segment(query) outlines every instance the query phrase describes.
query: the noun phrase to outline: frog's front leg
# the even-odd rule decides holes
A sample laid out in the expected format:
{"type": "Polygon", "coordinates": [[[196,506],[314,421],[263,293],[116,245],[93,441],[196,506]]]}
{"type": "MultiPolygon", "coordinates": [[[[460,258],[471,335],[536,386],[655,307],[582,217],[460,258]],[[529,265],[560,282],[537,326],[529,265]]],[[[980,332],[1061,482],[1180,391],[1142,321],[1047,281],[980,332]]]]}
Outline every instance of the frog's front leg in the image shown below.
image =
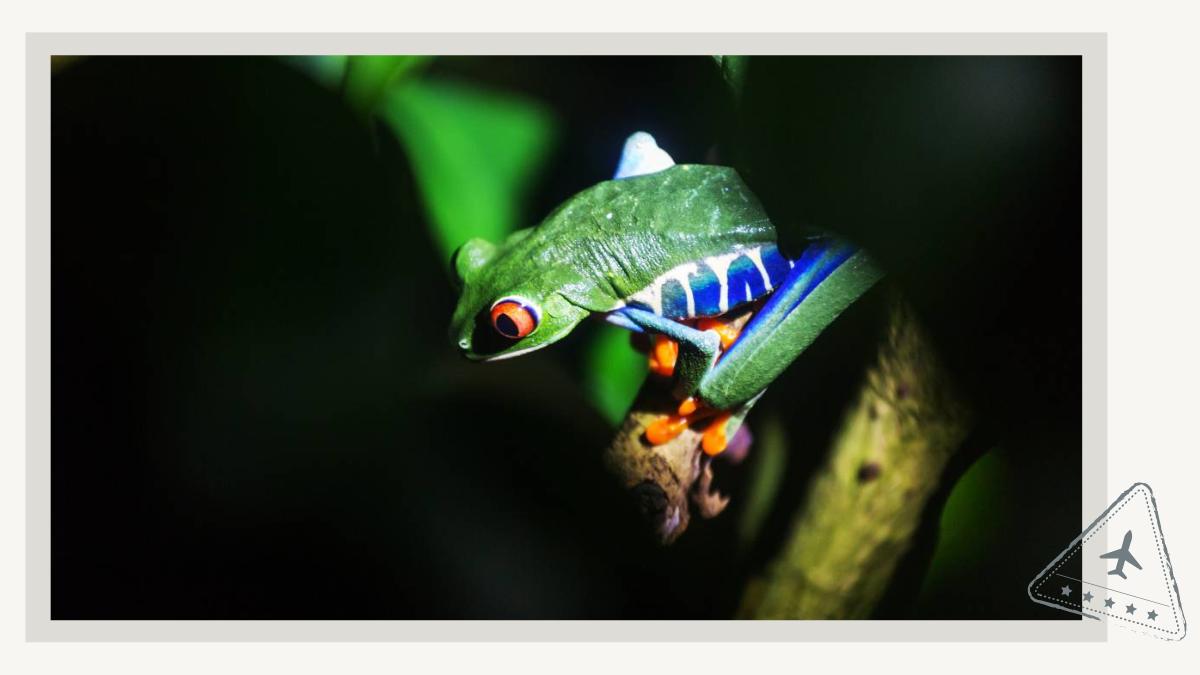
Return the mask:
{"type": "Polygon", "coordinates": [[[631,307],[626,307],[613,313],[644,331],[663,335],[679,344],[678,357],[674,367],[675,384],[673,392],[677,398],[684,399],[695,395],[705,377],[714,368],[722,343],[721,336],[714,330],[700,330],[660,316],[649,311],[631,307]]]}
{"type": "Polygon", "coordinates": [[[658,374],[675,377],[674,395],[681,400],[677,411],[654,422],[646,430],[647,440],[653,445],[660,445],[679,435],[688,426],[699,421],[712,418],[702,436],[702,448],[708,455],[716,455],[723,451],[757,398],[731,410],[720,410],[701,404],[703,384],[710,377],[722,349],[728,349],[738,336],[737,329],[716,319],[702,319],[695,328],[641,309],[627,308],[615,313],[610,322],[641,332],[647,332],[667,338],[658,340],[652,348],[652,370],[658,374]],[[677,345],[677,356],[670,348],[677,345]]]}

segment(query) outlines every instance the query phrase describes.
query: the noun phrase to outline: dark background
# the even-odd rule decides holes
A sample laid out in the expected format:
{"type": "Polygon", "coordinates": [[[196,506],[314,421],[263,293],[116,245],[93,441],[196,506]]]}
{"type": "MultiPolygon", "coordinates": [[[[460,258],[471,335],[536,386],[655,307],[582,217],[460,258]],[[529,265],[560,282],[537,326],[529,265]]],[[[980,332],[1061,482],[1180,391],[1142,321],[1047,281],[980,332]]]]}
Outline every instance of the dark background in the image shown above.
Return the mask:
{"type": "Polygon", "coordinates": [[[960,386],[982,418],[950,470],[877,615],[883,618],[1071,618],[1028,600],[1025,586],[1078,532],[1080,491],[1080,61],[1074,57],[757,59],[738,104],[708,58],[439,58],[428,71],[542,101],[559,120],[561,135],[525,209],[531,224],[574,192],[609,176],[627,134],[650,130],[678,161],[734,163],[765,203],[785,243],[807,226],[832,230],[863,243],[890,269],[889,282],[848,311],[773,387],[753,414],[783,418],[791,444],[783,490],[754,545],[739,546],[736,527],[748,466],[719,468],[720,487],[735,496],[730,511],[713,521],[696,521],[674,547],[658,548],[598,461],[610,427],[578,385],[589,325],[555,348],[502,364],[480,366],[459,361],[444,334],[456,297],[427,228],[409,162],[397,141],[354,114],[337,94],[281,61],[265,58],[94,58],[74,62],[55,73],[52,89],[52,524],[53,618],[729,618],[747,579],[770,559],[874,348],[887,292],[898,288],[916,308],[960,386]]]}

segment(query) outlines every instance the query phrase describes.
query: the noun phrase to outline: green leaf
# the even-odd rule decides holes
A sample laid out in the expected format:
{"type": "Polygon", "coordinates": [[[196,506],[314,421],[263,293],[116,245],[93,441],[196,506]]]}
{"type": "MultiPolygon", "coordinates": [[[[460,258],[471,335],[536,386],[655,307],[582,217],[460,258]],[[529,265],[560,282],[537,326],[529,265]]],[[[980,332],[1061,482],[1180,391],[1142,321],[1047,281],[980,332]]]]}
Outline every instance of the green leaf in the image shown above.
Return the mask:
{"type": "Polygon", "coordinates": [[[786,430],[778,414],[772,413],[755,422],[756,435],[752,449],[745,497],[746,501],[737,527],[739,542],[743,549],[748,548],[756,539],[774,504],[784,478],[787,460],[787,439],[786,430]]]}
{"type": "Polygon", "coordinates": [[[342,85],[344,98],[363,115],[371,115],[383,100],[389,90],[404,77],[414,73],[417,69],[426,64],[433,57],[422,55],[400,55],[398,56],[349,56],[346,60],[342,85]]]}
{"type": "Polygon", "coordinates": [[[342,55],[322,55],[320,56],[281,56],[280,60],[308,75],[324,86],[335,91],[343,82],[349,57],[342,55]]]}
{"type": "Polygon", "coordinates": [[[936,587],[946,585],[948,579],[952,579],[957,571],[980,562],[980,556],[994,549],[989,544],[1007,512],[996,505],[1005,503],[1005,495],[1001,486],[1006,477],[1007,467],[998,447],[984,454],[961,476],[952,489],[942,510],[936,548],[921,589],[923,594],[936,587]]]}
{"type": "Polygon", "coordinates": [[[550,149],[555,132],[554,119],[546,109],[526,99],[453,82],[425,79],[410,82],[387,93],[380,112],[408,153],[426,209],[432,236],[446,264],[455,248],[474,236],[497,242],[518,226],[523,199],[550,149]]]}
{"type": "Polygon", "coordinates": [[[585,361],[584,387],[590,399],[610,423],[615,426],[621,421],[633,402],[647,372],[646,358],[630,346],[630,333],[614,326],[605,325],[598,330],[586,350],[585,361]]]}
{"type": "Polygon", "coordinates": [[[750,57],[733,55],[714,55],[713,58],[730,88],[736,102],[740,103],[745,82],[747,69],[750,57]]]}

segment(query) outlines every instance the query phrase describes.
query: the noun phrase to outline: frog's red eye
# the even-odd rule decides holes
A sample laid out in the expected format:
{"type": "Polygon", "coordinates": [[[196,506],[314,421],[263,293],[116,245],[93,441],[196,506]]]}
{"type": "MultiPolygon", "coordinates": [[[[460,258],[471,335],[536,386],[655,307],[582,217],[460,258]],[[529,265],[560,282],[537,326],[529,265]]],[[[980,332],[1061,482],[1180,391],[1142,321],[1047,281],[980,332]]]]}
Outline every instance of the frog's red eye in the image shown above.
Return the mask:
{"type": "Polygon", "coordinates": [[[536,309],[531,305],[517,298],[509,298],[496,302],[490,312],[492,324],[496,331],[507,338],[516,339],[526,337],[536,329],[538,324],[538,314],[536,309]]]}

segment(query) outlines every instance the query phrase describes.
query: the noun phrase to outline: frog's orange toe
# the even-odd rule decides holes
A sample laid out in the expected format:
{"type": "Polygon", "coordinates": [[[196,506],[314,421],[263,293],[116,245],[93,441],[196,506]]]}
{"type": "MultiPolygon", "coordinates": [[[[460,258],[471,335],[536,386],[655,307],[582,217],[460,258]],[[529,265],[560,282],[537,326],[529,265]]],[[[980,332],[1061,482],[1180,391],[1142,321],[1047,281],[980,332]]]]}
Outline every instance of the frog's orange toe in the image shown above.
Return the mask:
{"type": "Polygon", "coordinates": [[[697,321],[696,328],[702,331],[713,330],[719,335],[721,342],[722,349],[727,350],[736,341],[740,334],[741,330],[717,318],[703,318],[697,321]]]}
{"type": "MultiPolygon", "coordinates": [[[[727,421],[730,415],[704,405],[695,397],[688,397],[679,404],[675,414],[666,415],[654,421],[647,427],[645,432],[646,440],[652,445],[660,445],[668,442],[679,436],[688,426],[715,415],[720,415],[721,419],[727,421]]],[[[720,448],[709,454],[715,454],[724,449],[725,442],[722,434],[719,444],[720,448]]],[[[708,441],[708,431],[706,431],[705,440],[712,447],[716,447],[717,440],[708,441]]],[[[714,424],[709,430],[719,426],[723,435],[724,425],[723,421],[720,425],[714,424]]]]}
{"type": "Polygon", "coordinates": [[[694,397],[688,397],[681,402],[677,410],[677,415],[685,417],[691,415],[697,411],[699,407],[699,401],[694,397]]]}
{"type": "Polygon", "coordinates": [[[653,422],[645,430],[646,440],[652,445],[662,445],[679,436],[689,425],[688,418],[669,414],[653,422]]]}
{"type": "Polygon", "coordinates": [[[722,413],[707,427],[702,436],[702,448],[707,455],[714,456],[719,454],[724,451],[728,443],[726,436],[726,426],[731,417],[730,413],[722,413]]]}
{"type": "Polygon", "coordinates": [[[660,376],[669,377],[673,375],[679,351],[678,343],[664,336],[656,335],[649,356],[649,366],[651,371],[660,376]]]}

